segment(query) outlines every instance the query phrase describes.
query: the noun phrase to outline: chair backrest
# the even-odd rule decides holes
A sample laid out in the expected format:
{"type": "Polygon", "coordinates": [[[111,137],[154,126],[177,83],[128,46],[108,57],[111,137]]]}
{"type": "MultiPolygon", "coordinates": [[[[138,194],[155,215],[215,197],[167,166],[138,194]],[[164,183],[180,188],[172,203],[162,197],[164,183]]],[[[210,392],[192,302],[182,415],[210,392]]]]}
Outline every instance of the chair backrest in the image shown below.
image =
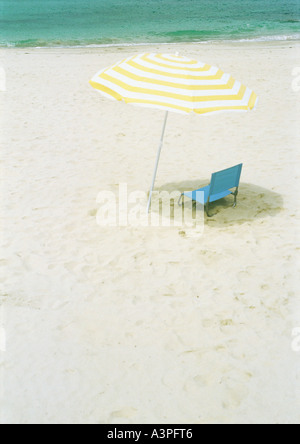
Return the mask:
{"type": "Polygon", "coordinates": [[[234,188],[239,186],[240,177],[243,164],[240,164],[233,167],[217,172],[212,174],[210,188],[210,195],[213,195],[229,189],[234,188]]]}

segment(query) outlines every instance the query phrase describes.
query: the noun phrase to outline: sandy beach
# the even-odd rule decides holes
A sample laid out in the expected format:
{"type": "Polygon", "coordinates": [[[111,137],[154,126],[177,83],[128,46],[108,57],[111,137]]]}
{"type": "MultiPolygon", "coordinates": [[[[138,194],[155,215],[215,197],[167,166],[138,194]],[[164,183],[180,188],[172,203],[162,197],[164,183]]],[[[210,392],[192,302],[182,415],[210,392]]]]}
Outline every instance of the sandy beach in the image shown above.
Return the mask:
{"type": "Polygon", "coordinates": [[[294,347],[296,329],[300,327],[299,284],[299,203],[300,81],[294,76],[300,61],[300,42],[262,42],[156,45],[145,47],[1,49],[0,64],[6,72],[6,91],[0,91],[1,134],[1,212],[0,379],[1,383],[0,420],[2,424],[102,423],[106,424],[281,423],[300,423],[300,350],[294,347]],[[105,99],[87,83],[97,71],[137,52],[160,52],[172,54],[176,52],[218,66],[254,90],[259,97],[257,110],[247,113],[227,113],[209,116],[170,114],[156,182],[157,190],[183,190],[209,182],[211,173],[243,162],[238,206],[233,209],[228,198],[215,204],[212,218],[206,218],[203,234],[177,227],[104,227],[97,224],[98,194],[104,190],[117,193],[119,183],[126,183],[130,191],[149,191],[164,115],[163,111],[127,105],[105,99]]]}

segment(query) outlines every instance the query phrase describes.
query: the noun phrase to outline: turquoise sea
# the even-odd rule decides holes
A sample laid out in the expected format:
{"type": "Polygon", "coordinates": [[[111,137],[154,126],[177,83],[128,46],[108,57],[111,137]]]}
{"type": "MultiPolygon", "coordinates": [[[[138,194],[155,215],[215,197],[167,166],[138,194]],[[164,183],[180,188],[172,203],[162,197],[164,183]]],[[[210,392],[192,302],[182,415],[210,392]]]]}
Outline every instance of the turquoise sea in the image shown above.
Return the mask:
{"type": "Polygon", "coordinates": [[[143,43],[200,42],[215,40],[291,40],[300,38],[300,0],[0,0],[0,46],[15,47],[113,45],[127,45],[143,43]]]}

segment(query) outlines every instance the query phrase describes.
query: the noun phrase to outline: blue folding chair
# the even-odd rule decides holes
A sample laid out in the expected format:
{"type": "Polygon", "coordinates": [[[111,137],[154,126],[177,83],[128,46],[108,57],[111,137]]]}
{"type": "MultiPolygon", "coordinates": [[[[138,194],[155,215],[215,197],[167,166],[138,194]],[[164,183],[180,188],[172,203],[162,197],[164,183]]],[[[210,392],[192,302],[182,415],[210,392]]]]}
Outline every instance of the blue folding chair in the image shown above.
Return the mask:
{"type": "Polygon", "coordinates": [[[209,204],[213,202],[223,198],[229,195],[234,195],[234,202],[233,207],[235,207],[237,203],[237,198],[240,179],[243,163],[235,166],[212,174],[211,179],[210,185],[204,187],[194,191],[182,193],[179,200],[179,204],[180,206],[182,201],[183,195],[205,206],[207,215],[209,217],[211,217],[209,213],[209,204]],[[231,190],[235,188],[235,191],[231,191],[231,190]]]}

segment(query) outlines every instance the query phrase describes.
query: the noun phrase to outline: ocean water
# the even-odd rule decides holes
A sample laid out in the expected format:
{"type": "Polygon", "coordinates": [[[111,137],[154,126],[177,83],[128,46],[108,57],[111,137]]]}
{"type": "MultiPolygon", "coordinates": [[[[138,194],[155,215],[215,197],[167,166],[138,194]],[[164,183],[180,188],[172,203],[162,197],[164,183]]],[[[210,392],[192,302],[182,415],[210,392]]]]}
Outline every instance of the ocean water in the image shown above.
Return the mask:
{"type": "Polygon", "coordinates": [[[148,43],[195,42],[203,42],[215,40],[291,40],[300,38],[300,0],[0,0],[0,46],[32,47],[51,46],[126,45],[148,43]]]}

